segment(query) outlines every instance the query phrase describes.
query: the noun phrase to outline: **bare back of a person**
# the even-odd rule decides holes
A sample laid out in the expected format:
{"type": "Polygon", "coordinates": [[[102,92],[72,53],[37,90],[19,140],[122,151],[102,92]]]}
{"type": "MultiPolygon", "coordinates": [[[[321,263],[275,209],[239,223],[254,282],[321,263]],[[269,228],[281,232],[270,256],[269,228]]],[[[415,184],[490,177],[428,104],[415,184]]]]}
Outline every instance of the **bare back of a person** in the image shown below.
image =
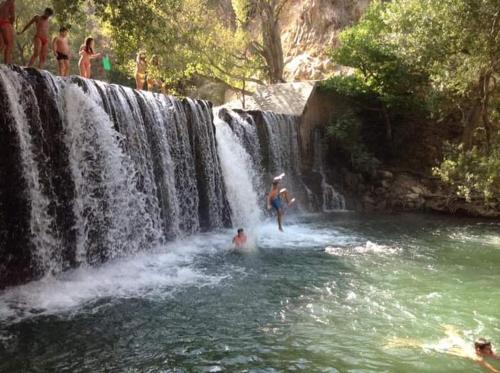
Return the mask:
{"type": "Polygon", "coordinates": [[[46,18],[42,16],[38,16],[38,18],[36,21],[36,36],[41,37],[48,39],[49,33],[49,18],[46,18]]]}
{"type": "Polygon", "coordinates": [[[137,61],[136,69],[136,73],[139,74],[145,74],[147,70],[147,62],[144,60],[139,58],[137,61]]]}

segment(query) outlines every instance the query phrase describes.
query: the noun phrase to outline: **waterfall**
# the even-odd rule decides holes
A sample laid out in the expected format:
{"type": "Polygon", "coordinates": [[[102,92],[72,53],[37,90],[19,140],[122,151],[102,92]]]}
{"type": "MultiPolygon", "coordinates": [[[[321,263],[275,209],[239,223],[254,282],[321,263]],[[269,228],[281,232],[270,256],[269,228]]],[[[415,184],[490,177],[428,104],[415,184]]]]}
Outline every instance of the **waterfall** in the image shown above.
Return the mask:
{"type": "MultiPolygon", "coordinates": [[[[16,73],[10,70],[5,66],[0,65],[0,78],[3,84],[3,89],[8,103],[9,111],[5,113],[9,120],[5,124],[9,126],[10,133],[14,133],[14,140],[18,145],[20,166],[26,189],[26,197],[28,201],[28,234],[32,248],[30,265],[35,273],[44,273],[57,270],[59,266],[58,260],[52,260],[52,255],[56,252],[58,244],[57,239],[57,234],[54,229],[54,220],[49,211],[50,207],[49,192],[42,179],[46,171],[42,145],[45,136],[39,116],[30,106],[35,99],[35,94],[31,86],[19,79],[16,73]],[[33,138],[38,135],[38,142],[33,138]]],[[[4,174],[1,178],[10,179],[8,174],[4,174]]],[[[9,213],[17,213],[15,210],[9,213]]]]}
{"type": "Polygon", "coordinates": [[[125,253],[135,253],[143,249],[156,238],[157,233],[154,228],[153,220],[146,210],[145,196],[137,189],[136,171],[130,158],[126,156],[120,146],[123,136],[113,130],[111,121],[103,109],[86,96],[78,86],[70,85],[63,89],[63,97],[65,108],[65,141],[69,151],[69,160],[75,186],[75,199],[73,209],[76,220],[77,238],[76,263],[98,263],[125,253]]]}
{"type": "Polygon", "coordinates": [[[252,111],[248,112],[231,110],[224,108],[215,110],[219,156],[221,160],[223,173],[232,213],[233,222],[243,222],[239,225],[247,226],[257,221],[262,214],[265,206],[265,199],[273,177],[282,173],[286,174],[282,186],[288,189],[292,196],[299,200],[299,209],[310,208],[308,190],[301,178],[301,162],[298,143],[298,133],[299,117],[265,112],[252,111]]]}
{"type": "Polygon", "coordinates": [[[159,243],[199,231],[224,227],[231,224],[230,210],[217,149],[211,104],[203,101],[182,100],[75,77],[65,80],[34,70],[0,65],[0,287],[17,284],[82,265],[90,265],[151,248],[159,243]]]}
{"type": "MultiPolygon", "coordinates": [[[[158,244],[197,232],[232,226],[242,226],[250,230],[256,227],[264,214],[265,198],[274,175],[286,173],[283,184],[297,200],[299,209],[309,207],[313,194],[302,181],[298,128],[300,117],[269,112],[214,110],[209,102],[189,99],[182,100],[77,77],[66,79],[57,78],[46,72],[1,65],[0,70],[0,288],[55,274],[70,268],[98,264],[114,258],[150,249],[158,244]]],[[[319,152],[316,167],[322,178],[323,210],[330,211],[344,207],[343,199],[326,180],[319,152]]]]}
{"type": "MultiPolygon", "coordinates": [[[[261,176],[257,167],[258,167],[247,148],[248,147],[254,149],[258,146],[256,134],[253,138],[254,141],[248,142],[246,147],[244,141],[247,131],[245,131],[246,123],[233,113],[229,113],[236,124],[231,121],[232,126],[220,118],[218,109],[214,111],[216,130],[217,145],[226,187],[227,194],[231,210],[232,223],[237,227],[244,227],[248,230],[256,229],[261,217],[261,206],[263,206],[263,199],[259,199],[259,190],[263,187],[259,181],[261,176]]],[[[247,128],[248,132],[253,130],[247,128]]]]}
{"type": "Polygon", "coordinates": [[[335,190],[333,186],[327,183],[323,163],[323,159],[321,139],[320,133],[317,129],[314,133],[314,171],[320,174],[321,178],[322,204],[322,208],[323,212],[332,212],[346,209],[346,204],[344,196],[335,190]]]}

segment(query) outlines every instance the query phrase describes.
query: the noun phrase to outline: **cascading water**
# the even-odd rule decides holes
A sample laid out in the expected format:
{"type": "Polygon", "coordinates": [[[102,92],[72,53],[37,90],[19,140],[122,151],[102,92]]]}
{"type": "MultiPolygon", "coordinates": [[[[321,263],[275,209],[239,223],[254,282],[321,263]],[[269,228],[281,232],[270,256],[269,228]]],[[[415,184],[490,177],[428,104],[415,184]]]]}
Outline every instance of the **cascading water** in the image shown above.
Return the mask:
{"type": "Polygon", "coordinates": [[[0,239],[0,287],[17,284],[76,266],[98,263],[116,257],[145,250],[164,239],[170,239],[198,231],[230,225],[229,208],[217,152],[211,107],[206,102],[189,100],[182,102],[168,97],[135,91],[121,87],[74,77],[65,81],[37,71],[0,66],[0,239]]]}
{"type": "Polygon", "coordinates": [[[112,124],[108,116],[101,107],[97,106],[76,85],[69,85],[62,90],[65,109],[65,142],[69,149],[69,160],[75,186],[76,197],[73,209],[76,220],[77,237],[76,256],[76,263],[98,263],[125,253],[136,253],[155,240],[157,235],[151,216],[147,213],[144,195],[137,190],[136,172],[130,159],[123,152],[119,144],[124,138],[112,129],[112,124]]]}
{"type": "Polygon", "coordinates": [[[323,212],[332,212],[346,209],[346,202],[344,196],[335,190],[333,186],[327,183],[326,176],[324,171],[322,150],[321,137],[319,131],[315,131],[314,136],[314,171],[320,174],[321,178],[322,202],[322,208],[323,212]]]}
{"type": "MultiPolygon", "coordinates": [[[[5,97],[10,111],[4,113],[8,118],[5,124],[9,126],[9,130],[14,136],[13,141],[17,144],[20,157],[19,161],[23,180],[26,186],[25,197],[28,201],[28,210],[27,224],[29,228],[25,234],[29,235],[31,250],[30,265],[36,273],[45,273],[57,270],[60,262],[51,258],[58,248],[57,235],[54,229],[54,220],[49,211],[50,200],[42,179],[46,170],[44,166],[45,161],[40,144],[44,139],[45,134],[41,125],[39,116],[31,112],[30,105],[35,98],[35,94],[31,86],[18,78],[17,74],[4,66],[0,66],[0,78],[4,86],[5,97]],[[39,136],[39,142],[35,141],[34,136],[39,136]]],[[[3,174],[2,179],[10,181],[9,174],[3,174]]],[[[10,232],[4,232],[2,236],[2,241],[7,240],[4,236],[10,232]]],[[[0,247],[4,246],[5,242],[1,243],[0,247]]],[[[9,213],[17,213],[16,210],[9,213]]],[[[5,205],[8,201],[3,201],[5,205]]]]}
{"type": "Polygon", "coordinates": [[[282,173],[287,174],[282,185],[307,206],[307,190],[301,178],[300,167],[301,163],[298,144],[298,117],[267,112],[252,112],[232,111],[224,108],[216,110],[217,137],[220,157],[234,221],[242,221],[247,227],[249,221],[255,221],[265,206],[265,198],[269,188],[269,184],[273,177],[282,173]]]}
{"type": "MultiPolygon", "coordinates": [[[[225,182],[228,199],[231,209],[231,215],[233,224],[251,231],[257,227],[261,217],[261,209],[262,203],[259,203],[259,190],[261,186],[260,180],[261,176],[256,164],[243,143],[245,134],[244,123],[234,124],[231,126],[220,118],[219,114],[219,110],[215,110],[214,114],[216,129],[216,134],[218,151],[225,182]]],[[[259,144],[256,142],[252,142],[251,147],[255,148],[259,144]]],[[[233,115],[232,119],[238,120],[239,117],[233,115]]]]}

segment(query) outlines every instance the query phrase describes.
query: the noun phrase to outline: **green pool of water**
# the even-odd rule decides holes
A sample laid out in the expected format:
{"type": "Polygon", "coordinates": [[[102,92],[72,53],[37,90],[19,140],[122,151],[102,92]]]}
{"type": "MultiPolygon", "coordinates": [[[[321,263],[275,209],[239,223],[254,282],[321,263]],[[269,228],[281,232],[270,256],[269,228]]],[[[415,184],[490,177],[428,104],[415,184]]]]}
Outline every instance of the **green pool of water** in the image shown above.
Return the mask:
{"type": "Polygon", "coordinates": [[[394,338],[415,340],[430,345],[438,343],[444,336],[444,326],[453,325],[467,344],[483,335],[500,345],[500,225],[494,222],[426,215],[359,215],[351,213],[312,215],[289,219],[285,233],[279,233],[273,221],[260,226],[256,250],[245,254],[226,251],[233,231],[198,235],[135,257],[111,263],[97,269],[79,269],[57,277],[0,292],[0,372],[47,372],[60,371],[83,372],[277,372],[288,371],[327,372],[481,372],[482,368],[472,362],[429,349],[389,346],[394,338]]]}

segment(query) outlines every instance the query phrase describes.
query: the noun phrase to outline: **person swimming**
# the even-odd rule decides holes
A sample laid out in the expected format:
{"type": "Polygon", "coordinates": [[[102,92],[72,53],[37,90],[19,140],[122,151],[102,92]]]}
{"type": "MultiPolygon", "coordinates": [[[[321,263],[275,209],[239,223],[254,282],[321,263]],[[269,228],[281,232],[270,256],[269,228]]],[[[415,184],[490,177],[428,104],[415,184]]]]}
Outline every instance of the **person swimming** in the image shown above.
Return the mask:
{"type": "Polygon", "coordinates": [[[490,359],[500,360],[500,356],[494,352],[491,342],[484,338],[480,338],[474,342],[473,346],[463,338],[453,326],[445,325],[445,331],[446,337],[440,340],[436,343],[424,343],[411,339],[393,338],[386,344],[385,348],[407,348],[409,347],[420,348],[427,351],[433,351],[463,358],[469,359],[477,363],[492,373],[500,373],[500,370],[498,370],[486,361],[485,358],[490,359]]]}
{"type": "Polygon", "coordinates": [[[49,45],[49,25],[50,19],[54,13],[51,8],[46,8],[43,14],[34,16],[30,21],[23,29],[19,34],[23,33],[33,24],[35,24],[36,31],[33,40],[34,50],[27,67],[32,67],[38,57],[39,61],[38,66],[39,70],[43,68],[47,57],[49,45]]]}
{"type": "Polygon", "coordinates": [[[244,232],[244,230],[243,228],[239,228],[237,231],[237,235],[233,238],[232,242],[236,249],[237,248],[238,249],[244,247],[247,241],[247,238],[244,232]]]}

